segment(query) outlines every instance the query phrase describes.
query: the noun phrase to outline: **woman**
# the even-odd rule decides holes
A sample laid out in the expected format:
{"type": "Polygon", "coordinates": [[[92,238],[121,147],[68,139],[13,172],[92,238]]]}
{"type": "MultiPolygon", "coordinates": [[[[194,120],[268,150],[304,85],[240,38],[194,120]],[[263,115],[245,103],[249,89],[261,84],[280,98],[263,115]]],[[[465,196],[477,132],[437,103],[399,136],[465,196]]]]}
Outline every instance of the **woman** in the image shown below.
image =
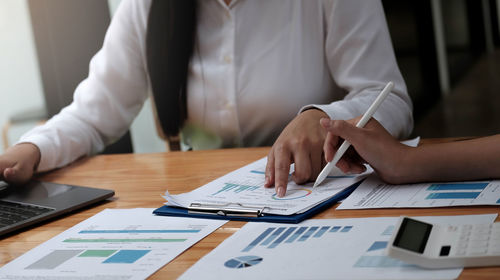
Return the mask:
{"type": "Polygon", "coordinates": [[[294,180],[299,184],[314,179],[322,168],[322,149],[325,133],[319,124],[319,118],[350,119],[364,112],[380,90],[391,79],[397,86],[375,115],[395,137],[407,136],[412,128],[411,103],[395,60],[381,4],[377,1],[251,1],[247,0],[169,1],[124,0],[114,17],[108,31],[102,48],[91,61],[89,75],[75,90],[74,102],[44,125],[29,132],[0,158],[0,171],[6,181],[19,182],[29,179],[34,171],[43,171],[62,166],[84,155],[95,154],[124,133],[148,96],[148,87],[152,90],[163,132],[168,136],[175,136],[180,131],[183,144],[192,149],[200,148],[196,137],[201,134],[212,141],[205,148],[273,145],[269,154],[266,175],[266,187],[275,185],[279,196],[284,196],[291,162],[295,164],[294,180]]]}

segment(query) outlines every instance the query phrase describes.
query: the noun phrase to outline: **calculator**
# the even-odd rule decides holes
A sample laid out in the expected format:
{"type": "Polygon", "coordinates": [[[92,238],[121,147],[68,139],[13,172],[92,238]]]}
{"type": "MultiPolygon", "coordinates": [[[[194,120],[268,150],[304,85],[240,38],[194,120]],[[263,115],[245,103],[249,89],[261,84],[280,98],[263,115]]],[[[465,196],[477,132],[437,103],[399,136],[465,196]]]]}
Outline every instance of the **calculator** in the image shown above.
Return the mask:
{"type": "Polygon", "coordinates": [[[387,255],[405,262],[427,268],[446,268],[469,267],[494,266],[500,266],[500,222],[488,224],[467,224],[461,225],[431,224],[407,217],[401,217],[397,224],[386,249],[387,255]]]}

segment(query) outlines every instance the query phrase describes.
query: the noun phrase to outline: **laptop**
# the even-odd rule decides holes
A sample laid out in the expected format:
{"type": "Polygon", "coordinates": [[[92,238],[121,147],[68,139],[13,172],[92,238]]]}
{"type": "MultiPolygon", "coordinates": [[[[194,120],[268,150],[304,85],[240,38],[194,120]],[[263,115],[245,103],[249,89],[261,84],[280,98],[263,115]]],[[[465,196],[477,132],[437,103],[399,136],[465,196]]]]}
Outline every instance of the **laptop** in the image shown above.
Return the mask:
{"type": "Polygon", "coordinates": [[[114,190],[101,189],[36,181],[31,181],[24,185],[11,186],[0,180],[0,236],[4,235],[8,233],[34,224],[81,208],[113,196],[114,190]]]}

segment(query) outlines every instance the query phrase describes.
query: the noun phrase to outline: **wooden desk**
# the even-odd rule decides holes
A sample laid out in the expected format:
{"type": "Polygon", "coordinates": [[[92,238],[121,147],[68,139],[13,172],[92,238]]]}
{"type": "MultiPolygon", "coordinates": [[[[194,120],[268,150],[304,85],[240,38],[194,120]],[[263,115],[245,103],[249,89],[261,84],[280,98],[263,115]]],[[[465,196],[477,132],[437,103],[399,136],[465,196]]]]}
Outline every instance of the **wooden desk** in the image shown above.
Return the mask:
{"type": "MultiPolygon", "coordinates": [[[[161,196],[166,189],[175,194],[189,191],[242,166],[265,156],[269,148],[248,148],[205,151],[177,152],[154,154],[101,155],[81,160],[65,168],[50,173],[40,177],[41,180],[70,184],[114,189],[117,195],[109,201],[13,235],[0,240],[0,265],[3,265],[56,235],[106,208],[160,207],[164,200],[161,196]]],[[[176,278],[203,256],[244,225],[244,222],[232,222],[226,224],[182,254],[153,275],[153,279],[172,279],[176,278]]],[[[335,211],[333,207],[314,218],[340,218],[415,215],[449,215],[499,213],[499,207],[486,206],[484,207],[463,207],[420,209],[352,210],[335,211]]],[[[485,268],[465,269],[459,279],[499,279],[500,267],[495,268],[485,268]]]]}

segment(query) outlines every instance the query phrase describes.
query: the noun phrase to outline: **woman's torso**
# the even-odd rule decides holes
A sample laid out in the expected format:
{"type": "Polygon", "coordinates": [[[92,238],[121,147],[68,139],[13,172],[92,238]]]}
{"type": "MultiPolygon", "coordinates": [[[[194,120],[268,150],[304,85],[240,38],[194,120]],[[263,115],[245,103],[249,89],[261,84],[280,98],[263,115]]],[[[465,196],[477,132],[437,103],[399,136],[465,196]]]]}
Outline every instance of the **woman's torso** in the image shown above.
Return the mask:
{"type": "MultiPolygon", "coordinates": [[[[233,1],[229,7],[222,1],[199,1],[198,25],[195,51],[190,66],[188,81],[188,127],[204,128],[206,133],[216,136],[217,140],[222,147],[272,145],[281,131],[296,115],[302,106],[315,103],[328,103],[342,97],[342,91],[336,87],[330,75],[325,57],[324,43],[326,34],[322,1],[233,1]]],[[[194,134],[189,132],[184,135],[185,142],[190,142],[194,134]]]]}

